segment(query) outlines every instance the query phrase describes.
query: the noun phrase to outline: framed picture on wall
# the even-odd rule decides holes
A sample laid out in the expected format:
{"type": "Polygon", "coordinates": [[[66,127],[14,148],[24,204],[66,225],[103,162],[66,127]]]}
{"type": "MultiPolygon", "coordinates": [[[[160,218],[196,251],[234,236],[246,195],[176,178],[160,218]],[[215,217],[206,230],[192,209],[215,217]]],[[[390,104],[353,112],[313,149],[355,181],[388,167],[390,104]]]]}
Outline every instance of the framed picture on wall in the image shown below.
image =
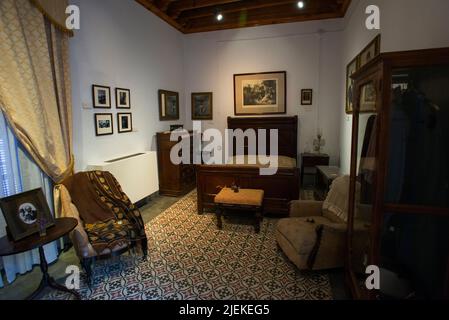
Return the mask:
{"type": "Polygon", "coordinates": [[[41,188],[40,188],[0,199],[0,206],[6,222],[8,231],[13,240],[17,241],[46,229],[54,225],[54,219],[51,213],[46,199],[41,188]]]}
{"type": "Polygon", "coordinates": [[[203,92],[201,93],[192,93],[191,101],[192,115],[192,120],[213,120],[213,92],[203,92]]]}
{"type": "Polygon", "coordinates": [[[301,92],[301,105],[312,105],[313,97],[313,90],[311,89],[302,89],[301,92]]]}
{"type": "Polygon", "coordinates": [[[359,68],[363,67],[365,65],[373,59],[380,54],[380,44],[381,38],[380,34],[374,38],[362,51],[359,55],[359,68]]]}
{"type": "Polygon", "coordinates": [[[166,90],[158,90],[159,98],[159,109],[160,121],[177,120],[179,119],[179,94],[180,93],[166,90]]]}
{"type": "Polygon", "coordinates": [[[130,113],[117,113],[117,122],[118,132],[121,133],[132,132],[133,128],[132,127],[132,114],[130,113]]]}
{"type": "Polygon", "coordinates": [[[92,85],[93,106],[95,108],[111,108],[111,98],[110,87],[97,85],[92,85]]]}
{"type": "Polygon", "coordinates": [[[235,115],[249,115],[272,114],[284,114],[287,112],[286,95],[286,71],[279,71],[275,72],[252,73],[244,74],[234,74],[234,111],[235,115]]]}
{"type": "Polygon", "coordinates": [[[347,65],[346,72],[346,101],[345,110],[347,114],[351,114],[353,111],[353,98],[354,90],[353,86],[354,82],[351,78],[351,75],[355,73],[358,69],[358,58],[356,57],[347,65]]]}
{"type": "Polygon", "coordinates": [[[130,91],[129,89],[117,88],[115,89],[116,103],[116,108],[121,109],[129,109],[131,108],[130,99],[130,91]]]}
{"type": "Polygon", "coordinates": [[[95,130],[96,136],[111,135],[113,134],[113,120],[112,113],[97,113],[94,115],[95,121],[95,130]]]}

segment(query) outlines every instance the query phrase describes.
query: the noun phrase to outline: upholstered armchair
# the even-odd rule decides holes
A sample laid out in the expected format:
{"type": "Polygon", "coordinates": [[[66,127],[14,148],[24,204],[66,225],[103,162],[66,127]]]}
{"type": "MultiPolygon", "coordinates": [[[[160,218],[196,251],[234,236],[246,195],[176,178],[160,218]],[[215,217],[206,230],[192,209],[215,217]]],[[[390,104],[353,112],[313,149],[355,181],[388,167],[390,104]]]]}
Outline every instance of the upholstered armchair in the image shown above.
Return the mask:
{"type": "MultiPolygon", "coordinates": [[[[114,185],[115,191],[119,196],[115,197],[111,191],[110,195],[102,194],[98,195],[99,202],[105,201],[104,207],[110,209],[114,214],[114,218],[93,223],[90,221],[86,222],[82,217],[86,215],[79,211],[66,185],[62,184],[56,185],[54,189],[54,199],[56,214],[57,217],[71,217],[78,220],[78,225],[69,235],[81,265],[86,273],[88,284],[92,285],[92,265],[95,261],[109,258],[113,256],[119,255],[138,245],[140,245],[145,260],[147,253],[147,240],[139,210],[129,201],[128,197],[124,194],[115,178],[109,172],[96,172],[81,173],[97,179],[106,185],[106,190],[111,190],[114,185]],[[130,241],[130,232],[135,233],[132,241],[130,241]],[[137,226],[132,220],[138,220],[137,226]],[[105,183],[108,179],[110,184],[105,183]]],[[[85,202],[88,202],[89,192],[85,191],[81,191],[78,195],[86,196],[85,202]]],[[[94,194],[98,192],[96,188],[94,194]]],[[[84,188],[88,189],[87,184],[84,188]]],[[[84,202],[84,198],[80,199],[84,202]]]]}
{"type": "MultiPolygon", "coordinates": [[[[290,260],[301,270],[315,270],[328,269],[342,267],[344,264],[344,259],[346,243],[347,217],[349,180],[348,175],[336,179],[333,183],[327,197],[324,202],[318,201],[292,201],[290,204],[289,217],[280,220],[276,229],[276,238],[279,246],[290,260]]],[[[363,227],[357,224],[355,232],[359,233],[363,237],[363,227]]]]}

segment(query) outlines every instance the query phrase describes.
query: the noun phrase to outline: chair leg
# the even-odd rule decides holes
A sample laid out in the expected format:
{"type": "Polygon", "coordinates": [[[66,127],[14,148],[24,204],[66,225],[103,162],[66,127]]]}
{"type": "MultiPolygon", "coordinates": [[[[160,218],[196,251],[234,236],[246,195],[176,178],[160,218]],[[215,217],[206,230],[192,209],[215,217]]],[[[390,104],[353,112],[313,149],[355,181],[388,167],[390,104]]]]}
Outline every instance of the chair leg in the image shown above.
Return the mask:
{"type": "Polygon", "coordinates": [[[143,260],[146,260],[147,259],[148,251],[148,241],[146,237],[144,237],[141,241],[141,247],[143,256],[143,260]]]}
{"type": "Polygon", "coordinates": [[[84,258],[80,260],[80,262],[82,267],[86,273],[87,281],[89,287],[90,289],[93,284],[92,271],[92,267],[93,259],[91,258],[84,258]]]}

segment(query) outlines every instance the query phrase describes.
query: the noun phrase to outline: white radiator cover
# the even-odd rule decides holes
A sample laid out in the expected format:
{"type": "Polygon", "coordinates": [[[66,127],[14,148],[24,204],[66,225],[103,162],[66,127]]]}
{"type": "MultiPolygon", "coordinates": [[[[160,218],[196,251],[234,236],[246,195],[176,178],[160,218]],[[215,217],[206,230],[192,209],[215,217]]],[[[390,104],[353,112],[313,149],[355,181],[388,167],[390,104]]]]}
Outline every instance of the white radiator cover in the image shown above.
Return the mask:
{"type": "Polygon", "coordinates": [[[105,161],[101,163],[89,165],[87,169],[90,170],[95,170],[108,171],[113,174],[120,184],[123,190],[134,204],[157,191],[159,190],[157,157],[157,153],[153,151],[146,151],[148,152],[143,152],[105,161]]]}

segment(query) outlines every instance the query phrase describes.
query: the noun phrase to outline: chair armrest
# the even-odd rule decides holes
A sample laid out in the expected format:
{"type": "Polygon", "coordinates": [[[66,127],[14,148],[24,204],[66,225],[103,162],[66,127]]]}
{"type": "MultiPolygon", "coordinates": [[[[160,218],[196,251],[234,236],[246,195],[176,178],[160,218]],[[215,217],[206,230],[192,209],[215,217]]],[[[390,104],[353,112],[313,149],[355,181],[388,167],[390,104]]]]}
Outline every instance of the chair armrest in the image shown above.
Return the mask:
{"type": "Polygon", "coordinates": [[[321,216],[322,214],[322,208],[323,202],[319,201],[307,200],[295,200],[290,202],[289,212],[289,216],[292,217],[302,217],[317,216],[321,216]]]}
{"type": "Polygon", "coordinates": [[[347,224],[343,223],[333,223],[329,224],[323,225],[323,234],[329,233],[344,234],[347,232],[347,224]]]}
{"type": "Polygon", "coordinates": [[[77,219],[78,223],[74,230],[69,233],[69,237],[73,244],[76,252],[79,258],[85,258],[97,255],[90,242],[82,221],[80,218],[79,213],[75,205],[71,201],[70,195],[64,185],[56,185],[54,188],[54,195],[55,213],[56,217],[69,217],[77,219]]]}

